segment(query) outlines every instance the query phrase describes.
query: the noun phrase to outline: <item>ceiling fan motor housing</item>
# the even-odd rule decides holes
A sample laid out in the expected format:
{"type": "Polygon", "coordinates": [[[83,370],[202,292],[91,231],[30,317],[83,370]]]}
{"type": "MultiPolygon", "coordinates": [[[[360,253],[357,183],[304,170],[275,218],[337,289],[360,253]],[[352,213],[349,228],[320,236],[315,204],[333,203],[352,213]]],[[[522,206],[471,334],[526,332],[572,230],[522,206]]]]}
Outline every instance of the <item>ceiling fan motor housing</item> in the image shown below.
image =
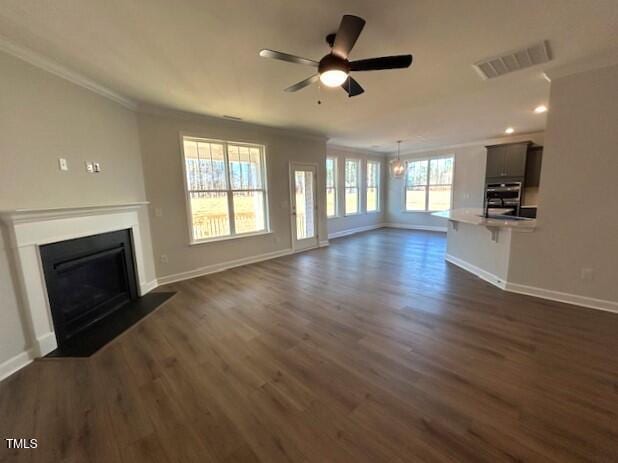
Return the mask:
{"type": "Polygon", "coordinates": [[[332,54],[328,54],[321,59],[318,66],[318,72],[321,74],[327,71],[340,70],[349,75],[350,70],[350,66],[349,61],[331,53],[332,54]]]}

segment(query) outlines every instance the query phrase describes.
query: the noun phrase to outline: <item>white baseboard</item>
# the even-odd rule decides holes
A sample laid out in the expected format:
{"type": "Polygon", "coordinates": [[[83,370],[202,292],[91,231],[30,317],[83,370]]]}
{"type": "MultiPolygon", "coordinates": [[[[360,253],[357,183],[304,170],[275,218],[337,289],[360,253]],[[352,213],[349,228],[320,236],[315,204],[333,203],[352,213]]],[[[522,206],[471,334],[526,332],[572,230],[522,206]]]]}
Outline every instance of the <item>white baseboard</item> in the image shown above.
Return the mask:
{"type": "Polygon", "coordinates": [[[31,348],[29,350],[22,352],[0,364],[0,381],[4,379],[27,365],[32,362],[35,357],[34,353],[31,348]]]}
{"type": "Polygon", "coordinates": [[[430,231],[439,232],[447,232],[447,226],[434,226],[418,225],[399,223],[386,223],[382,226],[390,228],[408,229],[415,230],[430,231]]]}
{"type": "Polygon", "coordinates": [[[600,299],[552,290],[508,282],[507,281],[505,289],[510,292],[528,295],[554,301],[561,302],[594,309],[618,313],[618,302],[600,299]]]}
{"type": "Polygon", "coordinates": [[[243,258],[202,267],[188,271],[164,276],[157,278],[158,285],[163,285],[185,280],[205,275],[222,271],[233,268],[276,258],[292,254],[294,250],[290,249],[285,249],[279,251],[243,258]]]}
{"type": "Polygon", "coordinates": [[[527,295],[553,301],[589,308],[611,312],[618,313],[618,302],[600,299],[568,293],[531,286],[519,284],[507,281],[470,263],[455,257],[447,254],[444,259],[503,290],[510,292],[527,295]]]}
{"type": "Polygon", "coordinates": [[[142,296],[148,293],[156,288],[159,284],[157,279],[152,280],[152,281],[144,283],[140,283],[140,295],[142,296]]]}
{"type": "Polygon", "coordinates": [[[471,273],[484,280],[501,289],[506,289],[506,281],[503,279],[472,264],[468,262],[448,254],[445,255],[445,260],[471,273]]]}
{"type": "Polygon", "coordinates": [[[38,347],[38,352],[35,352],[36,356],[38,357],[46,355],[54,350],[58,347],[56,338],[55,333],[50,331],[50,332],[38,338],[37,339],[36,344],[38,347]]]}
{"type": "Polygon", "coordinates": [[[332,233],[328,235],[329,240],[337,238],[363,232],[385,227],[385,223],[376,224],[360,227],[352,228],[332,233]]]}
{"type": "Polygon", "coordinates": [[[329,241],[327,240],[323,240],[325,241],[320,241],[319,243],[319,247],[325,247],[329,246],[329,241]]]}

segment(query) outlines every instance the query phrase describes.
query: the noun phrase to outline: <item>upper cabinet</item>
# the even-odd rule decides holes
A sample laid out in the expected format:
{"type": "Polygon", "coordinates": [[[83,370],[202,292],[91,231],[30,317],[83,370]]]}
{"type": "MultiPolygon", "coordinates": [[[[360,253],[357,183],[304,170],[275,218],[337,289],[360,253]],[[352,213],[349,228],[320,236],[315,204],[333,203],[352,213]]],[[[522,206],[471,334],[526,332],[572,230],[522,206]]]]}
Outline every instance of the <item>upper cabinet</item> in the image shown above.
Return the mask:
{"type": "Polygon", "coordinates": [[[487,152],[486,179],[524,178],[526,174],[526,163],[528,148],[531,142],[521,142],[508,144],[487,146],[487,152]]]}

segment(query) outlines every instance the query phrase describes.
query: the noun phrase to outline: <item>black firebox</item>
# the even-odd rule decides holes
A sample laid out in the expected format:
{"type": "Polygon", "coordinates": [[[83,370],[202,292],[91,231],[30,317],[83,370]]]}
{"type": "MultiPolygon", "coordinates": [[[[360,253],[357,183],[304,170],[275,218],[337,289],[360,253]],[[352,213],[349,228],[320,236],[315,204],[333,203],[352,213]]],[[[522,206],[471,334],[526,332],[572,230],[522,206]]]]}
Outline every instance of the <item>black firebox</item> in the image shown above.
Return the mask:
{"type": "Polygon", "coordinates": [[[77,334],[138,298],[131,230],[127,229],[45,245],[40,248],[45,278],[56,336],[60,348],[69,343],[77,334]]]}

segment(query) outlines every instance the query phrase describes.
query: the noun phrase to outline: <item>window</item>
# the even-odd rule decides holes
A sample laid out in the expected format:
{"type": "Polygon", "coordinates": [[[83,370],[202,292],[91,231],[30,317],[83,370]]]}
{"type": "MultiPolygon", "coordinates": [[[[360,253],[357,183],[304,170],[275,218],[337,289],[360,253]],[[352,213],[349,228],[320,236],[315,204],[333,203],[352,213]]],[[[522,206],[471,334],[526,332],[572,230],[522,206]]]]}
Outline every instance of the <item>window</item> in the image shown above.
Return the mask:
{"type": "Polygon", "coordinates": [[[190,212],[192,242],[201,242],[252,233],[267,231],[268,225],[267,199],[265,179],[264,146],[185,137],[183,141],[184,163],[186,179],[187,198],[190,212]]]}
{"type": "Polygon", "coordinates": [[[327,217],[329,218],[337,216],[337,158],[327,158],[326,163],[326,205],[327,217]]]}
{"type": "Polygon", "coordinates": [[[367,168],[366,209],[367,212],[375,212],[380,210],[379,203],[380,197],[379,193],[380,187],[380,163],[376,161],[367,161],[367,168]]]}
{"type": "Polygon", "coordinates": [[[346,159],[345,162],[345,215],[352,215],[360,213],[360,194],[359,196],[360,188],[360,160],[346,159]]]}
{"type": "Polygon", "coordinates": [[[406,171],[405,208],[406,211],[436,211],[450,209],[451,207],[453,172],[454,161],[453,157],[426,160],[408,161],[406,171]]]}

